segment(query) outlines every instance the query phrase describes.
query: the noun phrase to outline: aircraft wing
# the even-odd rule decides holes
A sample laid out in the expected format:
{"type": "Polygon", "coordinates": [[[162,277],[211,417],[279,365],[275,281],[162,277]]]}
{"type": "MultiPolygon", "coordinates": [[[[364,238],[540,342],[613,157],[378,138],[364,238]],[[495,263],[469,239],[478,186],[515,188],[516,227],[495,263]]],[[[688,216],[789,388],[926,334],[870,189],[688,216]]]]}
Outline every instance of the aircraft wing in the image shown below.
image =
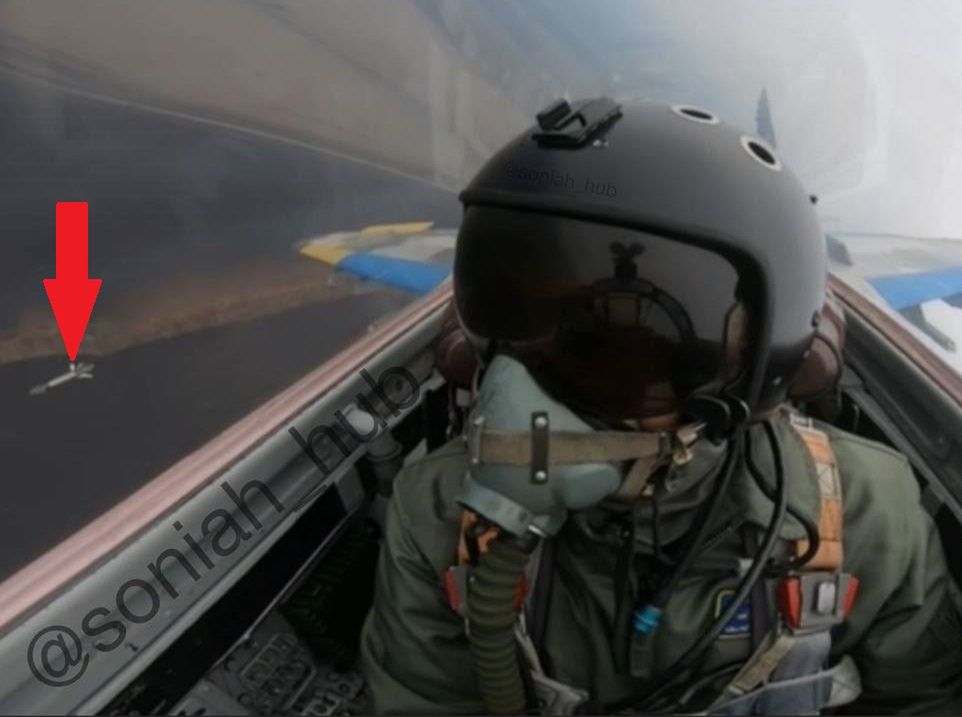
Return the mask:
{"type": "Polygon", "coordinates": [[[832,273],[905,321],[929,342],[931,347],[950,364],[962,370],[962,356],[957,349],[962,343],[962,240],[907,237],[895,235],[845,232],[832,232],[827,239],[832,273]]]}
{"type": "MultiPolygon", "coordinates": [[[[938,355],[956,370],[962,373],[962,353],[958,350],[962,343],[962,240],[944,238],[923,238],[881,233],[830,231],[826,238],[831,273],[879,305],[918,336],[938,355]]],[[[756,102],[755,122],[757,134],[775,148],[776,138],[767,88],[763,87],[756,102]]]]}
{"type": "Polygon", "coordinates": [[[419,294],[430,292],[447,278],[452,269],[456,229],[434,229],[431,221],[368,226],[358,231],[336,232],[297,243],[296,248],[303,256],[326,264],[337,272],[348,274],[362,280],[375,282],[419,294]]]}
{"type": "MultiPolygon", "coordinates": [[[[958,349],[962,344],[962,241],[952,239],[920,238],[886,234],[832,231],[827,238],[832,273],[889,311],[918,335],[948,363],[962,371],[962,354],[958,349]]],[[[304,256],[327,265],[338,274],[349,275],[360,280],[421,294],[429,292],[448,278],[453,263],[456,229],[434,229],[430,221],[368,226],[360,230],[336,232],[297,243],[296,248],[304,256]]]]}
{"type": "Polygon", "coordinates": [[[952,266],[945,269],[874,277],[869,281],[893,308],[900,310],[938,299],[954,299],[957,295],[962,296],[962,266],[952,266]]]}

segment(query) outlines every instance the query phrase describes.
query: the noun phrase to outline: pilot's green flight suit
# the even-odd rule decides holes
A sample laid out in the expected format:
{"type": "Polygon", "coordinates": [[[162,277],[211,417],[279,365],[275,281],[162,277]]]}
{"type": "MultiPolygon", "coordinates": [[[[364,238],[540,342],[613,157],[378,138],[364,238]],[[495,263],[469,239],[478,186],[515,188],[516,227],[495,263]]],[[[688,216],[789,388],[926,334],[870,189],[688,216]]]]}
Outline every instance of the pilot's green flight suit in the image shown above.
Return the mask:
{"type": "MultiPolygon", "coordinates": [[[[859,578],[859,591],[847,621],[833,632],[832,659],[849,654],[859,667],[863,689],[861,697],[842,711],[877,713],[962,713],[962,623],[949,593],[950,580],[937,531],[919,505],[919,489],[905,458],[889,448],[823,425],[831,439],[841,475],[844,499],[844,571],[859,578]]],[[[458,439],[406,468],[396,481],[378,570],[375,600],[362,635],[363,663],[378,712],[448,713],[483,712],[462,619],[449,608],[442,590],[442,573],[455,562],[462,509],[456,502],[467,467],[463,443],[458,439]]],[[[634,667],[635,677],[616,667],[613,629],[617,548],[600,540],[613,513],[599,508],[587,512],[581,522],[569,519],[558,538],[544,645],[554,679],[589,691],[595,704],[613,703],[644,684],[645,675],[660,675],[713,621],[725,588],[733,588],[738,576],[725,571],[732,559],[745,555],[744,530],[733,530],[703,556],[673,593],[645,665],[634,667]]],[[[693,508],[708,492],[717,472],[698,468],[717,460],[703,448],[695,461],[679,471],[677,482],[660,503],[661,540],[668,544],[688,528],[693,508]]],[[[786,471],[790,506],[818,524],[820,503],[813,459],[785,418],[774,421],[786,471]]],[[[764,530],[773,508],[742,465],[736,471],[717,525],[737,525],[740,518],[764,530]]],[[[750,631],[737,627],[716,640],[701,670],[748,657],[751,647],[750,631]]],[[[650,500],[641,499],[636,512],[636,545],[639,554],[651,554],[650,500]]],[[[755,455],[764,475],[772,476],[772,461],[762,430],[752,428],[755,455]]],[[[790,541],[805,537],[800,523],[787,516],[781,536],[790,541]]]]}

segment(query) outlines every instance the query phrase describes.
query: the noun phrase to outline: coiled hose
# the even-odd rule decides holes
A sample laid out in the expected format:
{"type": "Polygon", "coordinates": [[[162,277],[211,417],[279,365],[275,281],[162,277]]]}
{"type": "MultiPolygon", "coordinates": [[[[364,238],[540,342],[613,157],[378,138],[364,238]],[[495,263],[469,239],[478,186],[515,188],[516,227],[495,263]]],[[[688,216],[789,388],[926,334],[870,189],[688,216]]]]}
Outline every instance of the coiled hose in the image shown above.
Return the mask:
{"type": "Polygon", "coordinates": [[[489,543],[487,552],[481,555],[472,575],[467,600],[469,625],[468,637],[483,702],[487,711],[492,714],[519,714],[526,711],[527,701],[514,635],[516,595],[529,558],[529,553],[516,543],[499,538],[489,543]]]}

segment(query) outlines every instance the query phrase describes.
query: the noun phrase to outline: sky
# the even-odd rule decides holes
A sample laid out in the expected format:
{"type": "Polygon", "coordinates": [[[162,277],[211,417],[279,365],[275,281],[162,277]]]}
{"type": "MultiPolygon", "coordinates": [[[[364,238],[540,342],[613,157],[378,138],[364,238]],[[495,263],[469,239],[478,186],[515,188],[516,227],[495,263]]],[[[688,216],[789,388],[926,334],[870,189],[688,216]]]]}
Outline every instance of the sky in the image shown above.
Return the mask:
{"type": "MultiPolygon", "coordinates": [[[[766,88],[781,155],[819,198],[824,224],[853,230],[962,238],[962,46],[962,2],[762,3],[739,0],[725,3],[627,4],[623,10],[639,22],[656,12],[661,36],[674,38],[671,62],[646,56],[642,47],[635,48],[643,73],[662,75],[678,96],[688,93],[737,124],[751,127],[760,90],[766,88]]],[[[623,83],[633,74],[625,71],[623,83]]]]}

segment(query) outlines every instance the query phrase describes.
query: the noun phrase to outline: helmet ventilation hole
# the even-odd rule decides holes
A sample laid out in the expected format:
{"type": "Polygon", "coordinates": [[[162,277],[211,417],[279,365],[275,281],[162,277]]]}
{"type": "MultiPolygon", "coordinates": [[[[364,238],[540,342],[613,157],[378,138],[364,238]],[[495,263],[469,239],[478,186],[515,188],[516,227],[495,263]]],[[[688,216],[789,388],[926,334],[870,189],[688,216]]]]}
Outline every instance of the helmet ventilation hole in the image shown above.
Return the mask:
{"type": "Polygon", "coordinates": [[[760,139],[748,136],[742,136],[741,141],[742,146],[748,153],[751,157],[761,164],[774,171],[779,171],[781,168],[781,163],[775,155],[773,150],[769,147],[760,139]]]}
{"type": "Polygon", "coordinates": [[[673,105],[671,108],[676,115],[689,120],[705,124],[716,124],[720,121],[716,116],[707,110],[693,106],[685,105],[673,105]]]}

